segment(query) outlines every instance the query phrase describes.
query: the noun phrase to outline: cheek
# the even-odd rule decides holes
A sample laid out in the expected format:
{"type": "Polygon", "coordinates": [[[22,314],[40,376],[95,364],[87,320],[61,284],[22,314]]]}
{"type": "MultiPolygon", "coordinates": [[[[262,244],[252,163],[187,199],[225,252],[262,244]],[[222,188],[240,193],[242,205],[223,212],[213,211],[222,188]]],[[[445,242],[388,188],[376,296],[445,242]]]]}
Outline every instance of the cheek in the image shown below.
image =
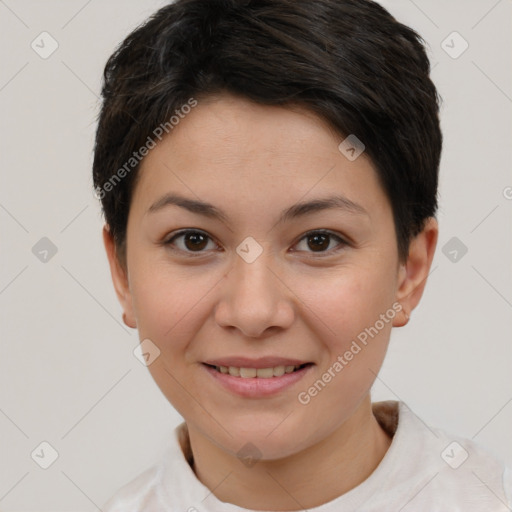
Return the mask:
{"type": "Polygon", "coordinates": [[[200,325],[208,318],[208,292],[212,290],[219,278],[214,279],[207,273],[195,279],[191,279],[190,273],[186,276],[175,266],[171,269],[168,264],[159,265],[153,262],[138,273],[134,271],[131,276],[132,285],[131,287],[133,303],[140,340],[149,339],[159,348],[161,354],[147,367],[152,377],[168,400],[182,416],[201,416],[204,412],[196,402],[190,400],[190,396],[185,390],[194,389],[194,385],[190,378],[190,367],[186,360],[193,360],[190,351],[191,344],[200,325]]]}
{"type": "MultiPolygon", "coordinates": [[[[334,271],[322,278],[316,277],[303,281],[303,288],[300,294],[304,302],[314,315],[316,325],[323,324],[329,340],[328,344],[338,352],[344,350],[346,346],[362,332],[374,325],[392,306],[394,295],[394,287],[393,274],[388,269],[374,265],[359,266],[361,267],[345,268],[334,271]]],[[[379,324],[381,330],[389,332],[390,328],[390,322],[385,322],[385,329],[379,324]]]]}
{"type": "Polygon", "coordinates": [[[309,313],[309,317],[317,328],[316,335],[323,345],[324,355],[319,362],[319,367],[313,378],[305,384],[298,398],[299,403],[308,411],[306,422],[315,422],[318,417],[323,417],[323,428],[327,431],[334,428],[347,419],[370,389],[385,357],[395,311],[392,307],[393,299],[393,277],[391,273],[368,267],[364,269],[340,272],[335,278],[327,279],[322,284],[317,280],[311,281],[307,297],[311,297],[311,308],[315,314],[309,313]],[[327,416],[325,410],[333,411],[327,416]]]}
{"type": "Polygon", "coordinates": [[[213,276],[206,272],[196,279],[191,279],[190,272],[186,274],[175,266],[154,264],[140,268],[140,272],[134,271],[131,277],[131,289],[133,305],[139,333],[141,339],[149,338],[157,344],[162,353],[168,353],[182,351],[193,334],[192,320],[195,324],[208,314],[204,310],[208,293],[215,285],[218,280],[218,276],[213,276]]]}

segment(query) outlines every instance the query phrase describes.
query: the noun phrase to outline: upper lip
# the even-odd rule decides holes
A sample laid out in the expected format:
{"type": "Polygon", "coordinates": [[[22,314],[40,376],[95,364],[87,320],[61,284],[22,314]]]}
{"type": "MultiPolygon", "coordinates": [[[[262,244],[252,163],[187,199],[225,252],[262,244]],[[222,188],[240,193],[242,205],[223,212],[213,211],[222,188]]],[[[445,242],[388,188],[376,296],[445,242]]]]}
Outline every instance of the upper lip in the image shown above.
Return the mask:
{"type": "Polygon", "coordinates": [[[226,357],[207,360],[203,363],[214,366],[221,366],[230,367],[228,366],[243,368],[258,368],[256,369],[269,368],[279,366],[299,366],[308,363],[308,361],[306,361],[295,359],[271,356],[258,358],[236,357],[226,357]]]}

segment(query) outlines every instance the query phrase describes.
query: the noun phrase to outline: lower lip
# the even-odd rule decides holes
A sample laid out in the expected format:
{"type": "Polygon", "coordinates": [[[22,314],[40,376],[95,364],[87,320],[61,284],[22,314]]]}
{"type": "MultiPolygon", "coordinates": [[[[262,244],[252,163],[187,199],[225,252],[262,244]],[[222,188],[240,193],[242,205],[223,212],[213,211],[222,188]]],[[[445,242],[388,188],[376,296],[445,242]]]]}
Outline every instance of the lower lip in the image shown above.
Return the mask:
{"type": "Polygon", "coordinates": [[[304,377],[314,365],[309,365],[294,372],[277,377],[265,378],[249,378],[235,377],[228,374],[224,374],[218,371],[213,367],[203,364],[203,366],[216,381],[233,393],[250,398],[259,398],[274,395],[292,386],[304,377]]]}

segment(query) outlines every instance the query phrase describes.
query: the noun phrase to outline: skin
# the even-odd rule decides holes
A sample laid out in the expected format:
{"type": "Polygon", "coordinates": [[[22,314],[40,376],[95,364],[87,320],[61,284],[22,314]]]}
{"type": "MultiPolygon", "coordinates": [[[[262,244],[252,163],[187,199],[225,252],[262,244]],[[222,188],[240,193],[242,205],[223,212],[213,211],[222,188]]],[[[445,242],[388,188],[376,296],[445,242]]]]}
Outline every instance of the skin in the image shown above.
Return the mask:
{"type": "Polygon", "coordinates": [[[438,224],[430,218],[422,232],[412,240],[407,262],[399,263],[391,206],[378,181],[372,162],[364,153],[351,163],[337,148],[343,138],[308,110],[257,105],[233,96],[223,95],[202,101],[143,160],[128,219],[126,262],[121,261],[106,225],[103,234],[114,285],[129,327],[137,328],[141,340],[149,338],[162,352],[148,368],[159,387],[188,425],[196,475],[220,500],[257,510],[297,510],[318,506],[340,496],[364,481],[378,465],[392,442],[373,416],[369,391],[384,360],[392,327],[403,326],[422,295],[437,243],[438,224]],[[302,379],[287,389],[266,398],[243,398],[221,387],[203,367],[204,360],[228,356],[262,357],[267,356],[293,357],[314,364],[302,379]],[[297,395],[305,391],[345,353],[360,332],[371,326],[398,301],[403,309],[306,405],[299,402],[297,395]],[[355,214],[339,209],[326,209],[278,224],[281,211],[298,202],[334,195],[340,194],[363,207],[368,214],[355,214]],[[224,211],[226,220],[214,220],[172,205],[148,214],[148,208],[169,191],[207,202],[224,211]],[[256,239],[264,252],[249,264],[235,250],[248,235],[256,239]],[[174,240],[174,249],[164,243],[183,228],[198,229],[208,236],[199,250],[184,236],[174,240]],[[262,456],[252,468],[243,464],[236,453],[249,442],[256,446],[262,456]],[[328,230],[346,241],[343,245],[334,236],[319,244],[305,234],[316,229],[328,230]]]}

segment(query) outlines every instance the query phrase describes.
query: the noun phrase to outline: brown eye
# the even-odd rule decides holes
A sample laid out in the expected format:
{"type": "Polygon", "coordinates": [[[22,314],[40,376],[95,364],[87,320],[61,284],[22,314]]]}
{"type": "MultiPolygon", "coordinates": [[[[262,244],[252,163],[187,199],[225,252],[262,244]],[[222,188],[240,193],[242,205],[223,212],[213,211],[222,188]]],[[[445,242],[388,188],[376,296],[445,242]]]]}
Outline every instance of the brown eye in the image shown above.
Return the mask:
{"type": "Polygon", "coordinates": [[[319,251],[323,251],[328,248],[329,244],[329,240],[330,236],[323,233],[308,235],[308,247],[315,251],[315,252],[319,251]]]}
{"type": "Polygon", "coordinates": [[[164,243],[170,246],[174,249],[187,253],[203,253],[209,242],[213,242],[209,236],[202,232],[194,230],[186,230],[178,233],[164,243]]]}
{"type": "Polygon", "coordinates": [[[204,248],[207,244],[207,237],[200,233],[192,232],[184,235],[184,243],[187,249],[194,251],[195,250],[200,250],[204,248]]]}
{"type": "Polygon", "coordinates": [[[326,231],[314,231],[306,234],[299,242],[296,246],[300,246],[303,241],[307,241],[303,245],[303,249],[298,249],[298,250],[311,253],[333,253],[341,249],[348,244],[339,236],[326,231]],[[337,241],[337,244],[332,244],[333,239],[337,241]]]}

